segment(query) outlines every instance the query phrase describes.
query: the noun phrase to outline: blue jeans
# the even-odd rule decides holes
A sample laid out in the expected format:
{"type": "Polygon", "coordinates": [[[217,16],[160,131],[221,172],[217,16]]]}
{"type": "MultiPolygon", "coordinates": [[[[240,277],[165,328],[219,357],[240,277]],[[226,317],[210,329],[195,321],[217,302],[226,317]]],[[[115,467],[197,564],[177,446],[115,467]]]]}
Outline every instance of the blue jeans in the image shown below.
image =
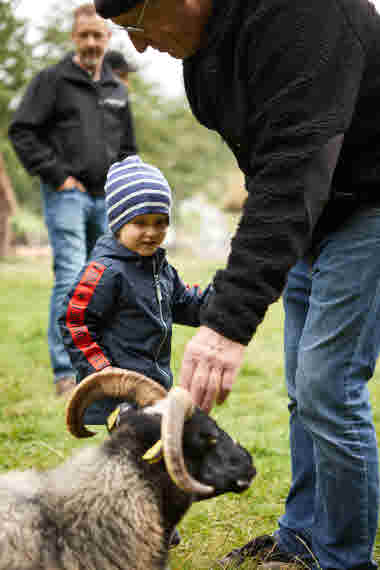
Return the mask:
{"type": "Polygon", "coordinates": [[[282,550],[306,557],[311,568],[348,570],[376,568],[372,555],[378,520],[379,487],[377,441],[371,413],[367,383],[373,375],[380,347],[380,208],[368,207],[360,210],[321,243],[317,258],[312,267],[305,261],[300,262],[290,271],[284,295],[285,317],[285,360],[287,387],[289,396],[292,481],[284,512],[275,535],[282,550]]]}
{"type": "Polygon", "coordinates": [[[48,340],[51,363],[54,375],[54,383],[67,376],[75,376],[69,356],[64,347],[59,329],[58,320],[63,302],[82,266],[86,263],[88,256],[98,237],[106,231],[107,227],[105,200],[104,196],[94,197],[75,188],[63,191],[56,191],[49,185],[42,183],[41,188],[45,219],[53,255],[54,283],[50,303],[48,335],[48,340]]]}

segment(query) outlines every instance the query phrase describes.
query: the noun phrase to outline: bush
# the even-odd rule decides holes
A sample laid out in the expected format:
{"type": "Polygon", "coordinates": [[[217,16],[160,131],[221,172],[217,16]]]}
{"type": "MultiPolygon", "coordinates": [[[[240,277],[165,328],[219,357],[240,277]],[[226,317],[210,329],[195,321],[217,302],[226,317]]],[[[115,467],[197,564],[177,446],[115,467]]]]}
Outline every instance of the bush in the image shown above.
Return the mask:
{"type": "Polygon", "coordinates": [[[18,212],[11,219],[12,239],[12,243],[16,245],[39,246],[48,244],[48,233],[41,217],[23,208],[19,208],[18,212]]]}

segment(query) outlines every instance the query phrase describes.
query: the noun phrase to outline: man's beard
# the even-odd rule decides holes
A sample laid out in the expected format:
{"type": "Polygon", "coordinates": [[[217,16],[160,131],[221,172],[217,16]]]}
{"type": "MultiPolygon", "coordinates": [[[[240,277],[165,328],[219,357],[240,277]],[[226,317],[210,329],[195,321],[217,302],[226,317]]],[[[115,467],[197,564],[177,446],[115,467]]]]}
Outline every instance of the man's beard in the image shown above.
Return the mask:
{"type": "Polygon", "coordinates": [[[80,54],[80,62],[83,67],[90,73],[92,74],[95,72],[100,60],[101,56],[102,55],[97,52],[85,52],[87,53],[80,54]]]}

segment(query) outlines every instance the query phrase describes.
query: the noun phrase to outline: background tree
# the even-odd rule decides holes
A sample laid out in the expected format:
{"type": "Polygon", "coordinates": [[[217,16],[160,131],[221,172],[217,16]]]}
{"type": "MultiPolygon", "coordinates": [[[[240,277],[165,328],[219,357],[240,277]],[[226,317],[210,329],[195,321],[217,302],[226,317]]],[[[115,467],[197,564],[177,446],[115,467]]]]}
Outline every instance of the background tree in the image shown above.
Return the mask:
{"type": "Polygon", "coordinates": [[[157,94],[157,90],[154,85],[148,83],[138,74],[131,74],[130,89],[130,96],[136,127],[137,139],[140,151],[144,158],[162,169],[173,189],[175,196],[175,202],[178,206],[182,200],[200,192],[206,194],[210,200],[220,199],[228,172],[236,168],[232,154],[219,136],[203,127],[195,120],[186,102],[182,99],[167,99],[157,94]]]}
{"type": "MultiPolygon", "coordinates": [[[[137,140],[142,157],[161,168],[167,177],[173,189],[176,207],[185,198],[200,192],[207,194],[210,199],[217,198],[226,191],[225,186],[226,174],[235,168],[233,156],[218,135],[198,125],[183,98],[170,99],[159,94],[157,86],[145,80],[143,73],[137,72],[130,75],[130,97],[135,120],[137,140]]],[[[27,23],[14,16],[15,0],[0,0],[0,69],[4,69],[3,78],[0,74],[1,141],[0,145],[19,203],[33,212],[41,212],[41,204],[38,177],[31,178],[24,170],[7,141],[7,128],[17,101],[30,79],[38,70],[55,63],[72,48],[70,36],[74,3],[56,4],[50,12],[51,16],[39,26],[38,39],[27,42],[27,23]]],[[[124,40],[126,33],[113,30],[113,47],[124,52],[127,58],[133,59],[124,40]]]]}
{"type": "MultiPolygon", "coordinates": [[[[20,198],[20,202],[27,202],[30,197],[29,191],[33,183],[18,161],[9,142],[7,135],[8,127],[17,95],[31,78],[34,70],[32,52],[32,46],[27,39],[27,22],[15,16],[16,1],[12,0],[0,0],[0,152],[3,156],[7,173],[11,179],[16,195],[20,198]]],[[[29,200],[31,207],[33,206],[33,200],[29,200]]]]}
{"type": "Polygon", "coordinates": [[[26,40],[26,23],[22,20],[15,17],[14,12],[14,8],[15,4],[13,0],[2,0],[0,3],[0,131],[2,138],[5,135],[11,112],[10,104],[15,95],[24,84],[27,79],[28,71],[30,64],[28,55],[29,45],[26,40]]]}

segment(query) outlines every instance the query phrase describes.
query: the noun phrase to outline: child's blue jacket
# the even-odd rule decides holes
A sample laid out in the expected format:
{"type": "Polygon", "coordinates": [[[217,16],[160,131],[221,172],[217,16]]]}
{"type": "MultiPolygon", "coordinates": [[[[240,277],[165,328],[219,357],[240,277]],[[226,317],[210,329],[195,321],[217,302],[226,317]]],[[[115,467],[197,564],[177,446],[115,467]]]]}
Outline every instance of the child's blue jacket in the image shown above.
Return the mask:
{"type": "MultiPolygon", "coordinates": [[[[63,340],[77,374],[78,382],[88,375],[109,365],[139,372],[157,381],[167,389],[172,386],[172,374],[170,366],[172,327],[173,323],[195,326],[200,325],[200,309],[210,293],[210,285],[202,294],[197,285],[190,289],[182,282],[175,268],[168,263],[164,250],[160,248],[152,257],[144,257],[124,247],[109,233],[99,238],[89,261],[79,274],[65,301],[60,323],[63,340]]],[[[92,424],[103,423],[120,400],[108,398],[90,406],[86,413],[85,422],[92,424]]]]}

